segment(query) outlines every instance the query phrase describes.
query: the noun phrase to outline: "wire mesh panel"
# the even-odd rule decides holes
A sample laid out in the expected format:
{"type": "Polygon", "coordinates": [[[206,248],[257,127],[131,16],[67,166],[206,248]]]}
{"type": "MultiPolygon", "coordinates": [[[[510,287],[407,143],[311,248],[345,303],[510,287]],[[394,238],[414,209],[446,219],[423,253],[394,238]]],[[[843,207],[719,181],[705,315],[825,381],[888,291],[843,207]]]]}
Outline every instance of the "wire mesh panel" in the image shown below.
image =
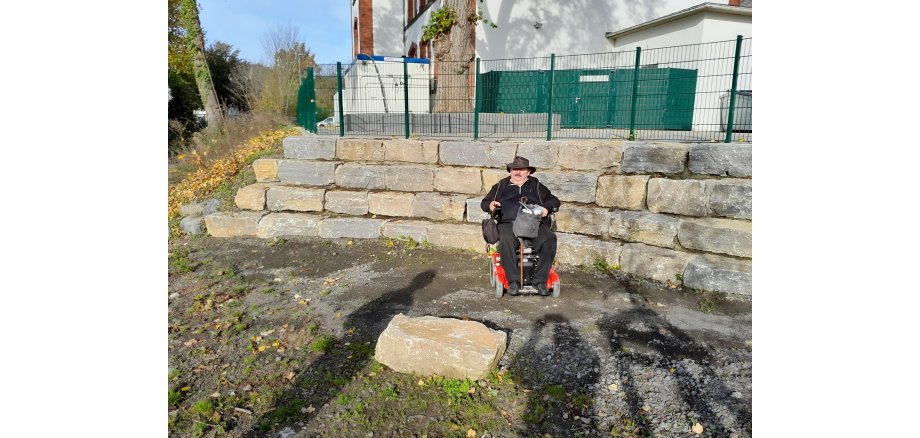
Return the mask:
{"type": "Polygon", "coordinates": [[[317,123],[316,130],[317,134],[326,135],[338,135],[339,131],[338,128],[339,118],[337,112],[337,73],[336,64],[318,64],[314,69],[316,119],[317,123]]]}
{"type": "Polygon", "coordinates": [[[315,72],[317,130],[320,135],[367,135],[501,139],[505,138],[674,140],[679,141],[751,141],[752,39],[748,38],[710,43],[592,54],[457,62],[431,62],[426,59],[361,56],[350,65],[343,64],[340,83],[336,64],[318,65],[315,72]]]}
{"type": "MultiPolygon", "coordinates": [[[[479,122],[478,131],[480,138],[506,138],[529,137],[540,138],[545,137],[548,123],[547,119],[550,93],[551,69],[551,57],[485,60],[480,62],[480,74],[478,80],[480,88],[479,122]]],[[[559,129],[559,118],[554,116],[553,129],[559,129]]]]}

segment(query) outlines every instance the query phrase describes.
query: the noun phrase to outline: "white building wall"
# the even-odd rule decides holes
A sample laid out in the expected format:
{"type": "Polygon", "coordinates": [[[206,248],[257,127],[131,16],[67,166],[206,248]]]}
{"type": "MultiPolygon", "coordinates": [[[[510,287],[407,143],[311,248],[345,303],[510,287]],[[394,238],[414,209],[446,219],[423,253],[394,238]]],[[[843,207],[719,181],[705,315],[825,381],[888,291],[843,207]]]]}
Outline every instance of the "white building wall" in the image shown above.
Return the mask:
{"type": "MultiPolygon", "coordinates": [[[[591,53],[608,52],[612,50],[612,46],[605,37],[605,33],[629,27],[699,4],[701,0],[587,0],[583,2],[532,0],[486,0],[477,4],[483,11],[485,17],[496,24],[497,28],[481,23],[476,26],[476,56],[485,60],[498,59],[540,57],[591,53]],[[540,29],[534,28],[537,22],[541,23],[540,29]]],[[[405,33],[405,51],[414,42],[420,46],[423,26],[427,23],[429,14],[442,5],[439,0],[424,13],[405,33]]]]}
{"type": "Polygon", "coordinates": [[[406,13],[403,0],[374,0],[374,14],[373,18],[374,36],[374,50],[376,55],[396,57],[405,55],[403,45],[403,29],[406,13]]]}
{"type": "MultiPolygon", "coordinates": [[[[697,89],[694,105],[693,130],[702,131],[719,131],[723,122],[722,99],[731,88],[731,83],[736,36],[751,37],[751,17],[714,12],[703,12],[619,37],[612,42],[615,51],[634,51],[636,47],[641,47],[641,65],[648,66],[655,64],[659,67],[696,69],[698,74],[697,89]]],[[[752,90],[752,74],[741,74],[736,89],[743,90],[752,90]]],[[[739,66],[740,72],[752,72],[749,59],[739,66]]],[[[748,40],[743,55],[751,53],[748,40]]]]}

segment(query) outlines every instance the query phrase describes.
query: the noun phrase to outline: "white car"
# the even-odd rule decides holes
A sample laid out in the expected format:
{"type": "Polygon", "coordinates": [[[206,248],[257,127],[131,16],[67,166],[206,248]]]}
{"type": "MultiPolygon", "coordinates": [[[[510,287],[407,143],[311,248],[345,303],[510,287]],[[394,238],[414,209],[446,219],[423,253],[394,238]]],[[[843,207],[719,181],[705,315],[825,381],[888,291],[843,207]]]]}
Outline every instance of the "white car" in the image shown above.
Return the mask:
{"type": "Polygon", "coordinates": [[[327,127],[337,126],[337,122],[336,124],[333,117],[327,117],[327,118],[317,123],[317,127],[327,127]]]}

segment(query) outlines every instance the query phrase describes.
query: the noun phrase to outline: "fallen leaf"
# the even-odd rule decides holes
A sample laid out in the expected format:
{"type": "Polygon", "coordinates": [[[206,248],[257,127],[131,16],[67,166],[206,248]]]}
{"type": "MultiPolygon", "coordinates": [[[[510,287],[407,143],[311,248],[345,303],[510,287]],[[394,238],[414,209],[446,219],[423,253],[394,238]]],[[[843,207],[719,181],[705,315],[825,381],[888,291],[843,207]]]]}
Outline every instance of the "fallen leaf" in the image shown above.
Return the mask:
{"type": "Polygon", "coordinates": [[[285,378],[289,379],[287,380],[292,380],[294,377],[296,372],[290,371],[289,372],[285,374],[285,378]]]}
{"type": "Polygon", "coordinates": [[[337,319],[342,317],[342,313],[340,312],[336,312],[334,316],[334,318],[336,318],[337,319]]]}
{"type": "Polygon", "coordinates": [[[241,388],[242,391],[250,391],[252,388],[251,384],[248,384],[241,388]]]}
{"type": "Polygon", "coordinates": [[[260,352],[266,351],[267,347],[263,345],[260,345],[257,350],[260,352]]]}
{"type": "Polygon", "coordinates": [[[692,427],[692,432],[698,435],[703,433],[704,429],[702,425],[699,423],[695,423],[692,427]]]}
{"type": "Polygon", "coordinates": [[[210,397],[215,398],[216,398],[220,397],[220,393],[219,391],[211,394],[210,397]]]}
{"type": "Polygon", "coordinates": [[[467,392],[470,394],[475,394],[476,390],[476,387],[471,387],[469,391],[467,392]]]}
{"type": "Polygon", "coordinates": [[[466,434],[466,435],[468,438],[472,438],[476,437],[477,434],[475,430],[473,429],[469,429],[466,434]]]}
{"type": "Polygon", "coordinates": [[[187,346],[191,346],[198,342],[198,340],[193,338],[193,339],[190,340],[184,343],[183,345],[187,346]]]}
{"type": "Polygon", "coordinates": [[[424,380],[421,380],[421,378],[418,382],[418,386],[425,386],[425,384],[424,380]]]}
{"type": "Polygon", "coordinates": [[[189,386],[185,386],[187,387],[183,387],[182,386],[181,391],[186,392],[190,390],[192,388],[189,386]]]}
{"type": "Polygon", "coordinates": [[[260,332],[260,334],[263,338],[264,337],[271,335],[274,331],[274,329],[271,329],[266,331],[260,332]]]}
{"type": "Polygon", "coordinates": [[[306,409],[307,412],[310,413],[315,411],[316,410],[313,405],[309,405],[306,409]]]}
{"type": "Polygon", "coordinates": [[[618,385],[616,384],[612,384],[608,386],[608,389],[611,391],[616,391],[618,389],[618,385]]]}
{"type": "Polygon", "coordinates": [[[674,373],[676,372],[676,368],[673,367],[669,369],[669,373],[673,374],[674,373]]]}
{"type": "Polygon", "coordinates": [[[251,411],[247,409],[236,407],[234,407],[234,411],[235,411],[247,414],[248,415],[252,415],[252,411],[251,411]]]}

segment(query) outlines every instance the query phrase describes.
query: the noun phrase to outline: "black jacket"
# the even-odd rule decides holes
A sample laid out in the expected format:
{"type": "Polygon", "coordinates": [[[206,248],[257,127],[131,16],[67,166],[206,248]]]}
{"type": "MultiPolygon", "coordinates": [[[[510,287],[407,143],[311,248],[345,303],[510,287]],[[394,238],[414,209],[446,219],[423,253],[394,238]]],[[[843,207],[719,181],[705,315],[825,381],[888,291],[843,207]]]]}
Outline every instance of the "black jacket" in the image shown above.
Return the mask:
{"type": "Polygon", "coordinates": [[[540,205],[552,212],[560,207],[560,200],[552,194],[546,186],[540,183],[538,179],[532,176],[520,187],[510,183],[510,176],[502,179],[493,186],[481,202],[481,209],[485,212],[489,212],[489,205],[494,199],[501,203],[501,215],[500,222],[513,222],[520,208],[519,200],[523,197],[527,196],[527,203],[540,205]]]}

